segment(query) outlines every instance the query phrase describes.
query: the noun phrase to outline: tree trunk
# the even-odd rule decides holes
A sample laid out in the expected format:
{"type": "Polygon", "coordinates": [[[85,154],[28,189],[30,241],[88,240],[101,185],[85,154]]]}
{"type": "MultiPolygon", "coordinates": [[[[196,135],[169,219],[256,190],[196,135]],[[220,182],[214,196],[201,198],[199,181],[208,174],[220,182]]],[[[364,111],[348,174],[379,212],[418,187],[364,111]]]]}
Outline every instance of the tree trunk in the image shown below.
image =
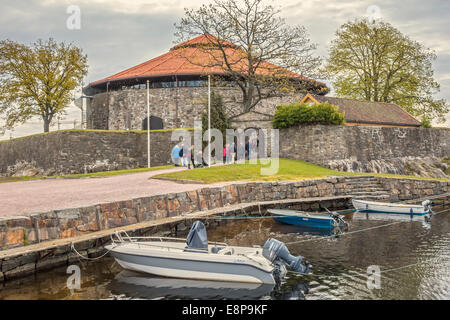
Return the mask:
{"type": "Polygon", "coordinates": [[[246,95],[246,99],[243,101],[244,107],[244,111],[247,112],[251,111],[254,97],[253,98],[255,88],[252,82],[249,82],[247,89],[246,95]]]}
{"type": "Polygon", "coordinates": [[[49,132],[49,129],[50,121],[47,117],[43,117],[44,123],[44,132],[47,132],[45,133],[49,132]]]}

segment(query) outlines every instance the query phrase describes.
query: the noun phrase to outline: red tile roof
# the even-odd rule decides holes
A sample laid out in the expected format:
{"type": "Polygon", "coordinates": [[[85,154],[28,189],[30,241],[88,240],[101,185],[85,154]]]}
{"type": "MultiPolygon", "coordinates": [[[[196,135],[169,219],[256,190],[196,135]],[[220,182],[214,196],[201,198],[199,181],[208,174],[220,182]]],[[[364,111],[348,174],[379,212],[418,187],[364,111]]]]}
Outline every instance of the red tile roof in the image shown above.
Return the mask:
{"type": "Polygon", "coordinates": [[[327,102],[338,107],[341,112],[345,112],[345,120],[348,122],[358,123],[394,125],[415,126],[420,126],[421,123],[395,103],[374,102],[361,100],[322,96],[310,94],[314,99],[320,103],[327,102]]]}
{"type": "MultiPolygon", "coordinates": [[[[226,74],[224,70],[215,64],[223,59],[219,50],[215,52],[211,50],[206,51],[201,49],[202,46],[213,45],[210,35],[201,35],[197,37],[175,46],[167,53],[138,65],[108,77],[91,83],[90,86],[96,85],[110,81],[121,80],[136,78],[145,78],[163,76],[186,75],[203,75],[212,74],[221,75],[226,74]],[[208,64],[212,66],[207,67],[208,64]]],[[[224,41],[222,44],[229,60],[233,62],[236,71],[243,72],[246,70],[246,60],[244,56],[244,52],[237,46],[229,42],[224,41]]],[[[275,71],[279,74],[283,73],[290,77],[314,82],[321,86],[326,86],[324,83],[318,82],[285,69],[280,68],[275,65],[264,61],[256,72],[260,74],[270,74],[275,71]]]]}

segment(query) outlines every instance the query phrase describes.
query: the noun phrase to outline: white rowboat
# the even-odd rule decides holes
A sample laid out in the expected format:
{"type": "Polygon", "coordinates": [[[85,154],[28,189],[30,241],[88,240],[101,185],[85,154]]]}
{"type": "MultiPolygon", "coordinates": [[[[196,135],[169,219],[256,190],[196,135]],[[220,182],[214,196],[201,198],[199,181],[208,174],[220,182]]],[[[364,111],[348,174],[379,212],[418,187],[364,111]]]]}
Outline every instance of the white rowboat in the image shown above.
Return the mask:
{"type": "Polygon", "coordinates": [[[352,199],[353,206],[360,212],[371,212],[388,213],[397,214],[418,215],[422,216],[428,214],[432,212],[430,207],[431,203],[429,200],[425,201],[420,205],[403,204],[387,203],[378,202],[362,200],[352,199]]]}

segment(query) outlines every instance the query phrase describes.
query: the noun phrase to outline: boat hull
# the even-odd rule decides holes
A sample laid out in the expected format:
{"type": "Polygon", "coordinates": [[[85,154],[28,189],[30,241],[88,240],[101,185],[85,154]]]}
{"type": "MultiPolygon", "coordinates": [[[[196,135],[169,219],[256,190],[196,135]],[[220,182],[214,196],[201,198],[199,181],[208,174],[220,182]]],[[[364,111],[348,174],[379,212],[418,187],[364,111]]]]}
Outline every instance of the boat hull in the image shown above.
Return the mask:
{"type": "Polygon", "coordinates": [[[306,217],[294,217],[288,216],[286,217],[274,216],[274,220],[285,224],[315,228],[326,229],[330,229],[334,228],[335,225],[333,220],[322,220],[306,217]]]}
{"type": "Polygon", "coordinates": [[[164,257],[158,254],[149,254],[143,255],[119,252],[112,248],[111,253],[118,263],[125,269],[154,275],[164,277],[188,279],[201,280],[239,282],[266,284],[275,284],[275,280],[272,273],[273,269],[267,270],[263,270],[252,265],[246,264],[244,260],[236,259],[232,258],[229,262],[219,261],[211,261],[209,253],[204,253],[205,260],[182,258],[178,253],[175,257],[168,254],[164,257]]]}
{"type": "Polygon", "coordinates": [[[336,226],[335,221],[333,218],[325,216],[317,216],[304,214],[293,210],[287,210],[271,209],[267,211],[272,215],[274,220],[282,223],[291,225],[302,226],[313,228],[328,229],[332,229],[336,226]]]}
{"type": "Polygon", "coordinates": [[[423,206],[415,205],[408,205],[385,203],[378,202],[359,200],[353,199],[352,201],[353,205],[359,212],[380,213],[398,214],[409,215],[416,215],[421,216],[425,215],[429,213],[423,206]]]}

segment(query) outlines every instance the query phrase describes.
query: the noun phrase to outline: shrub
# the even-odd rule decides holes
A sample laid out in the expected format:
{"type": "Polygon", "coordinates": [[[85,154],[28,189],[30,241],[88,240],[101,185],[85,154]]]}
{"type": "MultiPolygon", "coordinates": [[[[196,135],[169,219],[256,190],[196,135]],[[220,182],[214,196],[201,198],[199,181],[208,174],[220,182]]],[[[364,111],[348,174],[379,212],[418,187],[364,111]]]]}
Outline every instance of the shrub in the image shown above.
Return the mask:
{"type": "Polygon", "coordinates": [[[421,123],[421,126],[419,127],[424,128],[432,128],[431,121],[428,119],[423,119],[421,123]]]}
{"type": "Polygon", "coordinates": [[[273,127],[277,129],[286,128],[297,125],[304,124],[321,124],[340,125],[344,124],[345,114],[340,112],[337,107],[326,102],[317,105],[309,106],[306,104],[300,104],[280,105],[275,112],[273,123],[273,127]]]}

